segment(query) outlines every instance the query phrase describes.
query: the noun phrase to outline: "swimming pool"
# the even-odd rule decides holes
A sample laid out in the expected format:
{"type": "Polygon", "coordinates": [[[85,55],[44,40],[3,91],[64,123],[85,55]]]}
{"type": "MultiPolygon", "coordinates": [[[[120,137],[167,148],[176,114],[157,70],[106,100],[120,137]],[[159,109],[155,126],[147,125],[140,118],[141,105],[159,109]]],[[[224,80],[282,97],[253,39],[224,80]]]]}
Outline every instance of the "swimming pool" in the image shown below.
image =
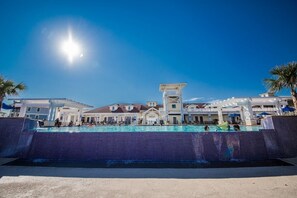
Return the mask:
{"type": "MultiPolygon", "coordinates": [[[[172,126],[134,126],[128,125],[130,126],[93,126],[89,127],[85,126],[77,127],[64,127],[56,128],[58,127],[42,128],[36,128],[37,132],[205,132],[204,130],[204,126],[200,125],[194,125],[172,126]]],[[[258,130],[262,128],[259,126],[245,126],[241,125],[240,127],[241,131],[260,131],[258,130]]],[[[210,132],[214,132],[218,129],[216,125],[209,125],[209,130],[210,132]]],[[[231,132],[235,130],[233,128],[231,125],[231,132]]]]}

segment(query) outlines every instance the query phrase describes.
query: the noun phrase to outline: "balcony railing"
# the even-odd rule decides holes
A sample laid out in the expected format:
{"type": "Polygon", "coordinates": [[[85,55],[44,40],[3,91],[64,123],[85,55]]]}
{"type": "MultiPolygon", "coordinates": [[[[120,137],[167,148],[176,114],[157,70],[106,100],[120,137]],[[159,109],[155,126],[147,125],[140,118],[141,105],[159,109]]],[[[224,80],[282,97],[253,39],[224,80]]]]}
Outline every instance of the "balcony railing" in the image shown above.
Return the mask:
{"type": "MultiPolygon", "coordinates": [[[[184,113],[217,113],[218,111],[218,109],[208,108],[202,108],[198,109],[189,109],[184,111],[184,113]]],[[[257,112],[275,112],[279,110],[276,108],[252,108],[252,111],[257,112]]],[[[242,109],[238,108],[224,108],[223,107],[222,112],[238,112],[242,109]]]]}
{"type": "Polygon", "coordinates": [[[253,111],[258,112],[274,112],[279,110],[276,108],[253,108],[253,111]]]}

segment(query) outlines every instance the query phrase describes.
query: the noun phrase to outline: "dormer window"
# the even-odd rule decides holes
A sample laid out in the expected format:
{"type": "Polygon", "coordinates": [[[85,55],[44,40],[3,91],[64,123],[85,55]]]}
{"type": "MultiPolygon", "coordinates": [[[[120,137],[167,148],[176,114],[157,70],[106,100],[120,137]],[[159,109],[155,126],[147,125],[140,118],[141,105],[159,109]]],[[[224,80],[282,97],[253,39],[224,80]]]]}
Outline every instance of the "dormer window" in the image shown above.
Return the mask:
{"type": "Polygon", "coordinates": [[[127,111],[129,111],[133,110],[134,106],[132,105],[127,105],[126,108],[127,111]]]}
{"type": "Polygon", "coordinates": [[[118,105],[116,104],[117,105],[113,105],[109,107],[110,109],[110,111],[116,111],[118,109],[118,105]]]}
{"type": "Polygon", "coordinates": [[[190,110],[194,110],[198,107],[195,105],[189,105],[188,108],[190,110]]]}
{"type": "Polygon", "coordinates": [[[153,107],[157,106],[157,102],[153,102],[149,101],[151,102],[147,102],[147,106],[152,107],[153,107]]]}

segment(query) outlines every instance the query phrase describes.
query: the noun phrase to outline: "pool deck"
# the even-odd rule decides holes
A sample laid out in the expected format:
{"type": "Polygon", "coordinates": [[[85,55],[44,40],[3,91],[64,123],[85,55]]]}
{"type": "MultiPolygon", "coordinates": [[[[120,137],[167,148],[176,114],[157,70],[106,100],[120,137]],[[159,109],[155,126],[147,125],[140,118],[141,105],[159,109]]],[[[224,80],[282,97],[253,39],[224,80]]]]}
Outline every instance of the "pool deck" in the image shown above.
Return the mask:
{"type": "MultiPolygon", "coordinates": [[[[236,168],[219,168],[197,169],[143,169],[131,168],[127,169],[91,168],[73,168],[39,167],[7,166],[0,166],[0,196],[3,197],[296,197],[297,193],[297,165],[293,166],[262,167],[236,168]]],[[[297,163],[297,158],[283,160],[297,163]]],[[[6,163],[10,159],[5,159],[6,163]]],[[[3,158],[0,162],[4,162],[3,158]]]]}

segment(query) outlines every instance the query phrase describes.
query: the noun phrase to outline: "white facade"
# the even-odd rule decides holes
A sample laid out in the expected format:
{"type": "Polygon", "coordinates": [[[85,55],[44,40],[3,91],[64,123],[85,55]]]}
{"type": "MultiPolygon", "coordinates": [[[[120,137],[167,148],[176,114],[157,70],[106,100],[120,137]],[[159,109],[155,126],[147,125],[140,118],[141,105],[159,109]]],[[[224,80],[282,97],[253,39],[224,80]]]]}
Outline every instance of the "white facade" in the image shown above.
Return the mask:
{"type": "Polygon", "coordinates": [[[291,99],[292,101],[291,97],[266,96],[265,94],[261,94],[262,97],[235,98],[231,98],[224,100],[216,102],[206,106],[209,111],[216,111],[218,114],[218,119],[220,124],[226,121],[223,117],[223,113],[239,113],[243,124],[248,125],[252,125],[256,124],[257,114],[266,113],[272,115],[283,115],[282,109],[290,103],[288,103],[291,99]]]}
{"type": "Polygon", "coordinates": [[[184,121],[184,114],[183,103],[182,90],[186,85],[186,83],[178,83],[174,84],[160,84],[160,91],[163,92],[163,107],[162,111],[163,119],[166,123],[173,124],[182,124],[184,121]]]}
{"type": "Polygon", "coordinates": [[[134,106],[130,104],[116,104],[104,107],[98,108],[98,110],[92,110],[84,114],[86,123],[93,119],[96,122],[108,123],[111,119],[116,124],[133,116],[133,124],[137,124],[150,125],[163,123],[166,124],[180,124],[184,123],[189,124],[205,124],[222,123],[228,121],[234,123],[239,123],[249,125],[259,124],[259,119],[258,114],[264,113],[272,115],[282,115],[282,108],[289,104],[288,102],[292,100],[291,97],[278,97],[271,94],[261,94],[260,97],[232,98],[212,103],[203,103],[183,104],[182,97],[182,89],[187,85],[184,83],[179,83],[175,84],[161,84],[160,87],[162,94],[163,105],[157,105],[157,102],[147,102],[146,104],[134,106]],[[132,114],[131,109],[136,110],[132,114]],[[143,105],[143,109],[139,108],[143,105]]]}
{"type": "Polygon", "coordinates": [[[10,114],[11,117],[27,117],[33,119],[40,120],[44,120],[46,123],[46,125],[52,126],[57,118],[58,118],[62,125],[66,125],[71,121],[75,124],[80,124],[81,122],[82,113],[92,107],[69,99],[63,98],[22,98],[20,99],[9,99],[14,101],[14,106],[15,108],[10,114]]]}
{"type": "Polygon", "coordinates": [[[159,105],[154,101],[150,101],[145,104],[114,104],[87,111],[91,106],[63,98],[49,98],[43,99],[33,98],[13,99],[15,108],[10,115],[12,117],[26,117],[38,120],[46,120],[48,125],[52,126],[57,118],[65,125],[72,121],[74,125],[79,125],[83,122],[101,124],[140,124],[144,125],[165,124],[203,124],[222,123],[227,121],[249,125],[253,125],[260,120],[257,115],[263,113],[271,115],[283,115],[282,109],[292,101],[291,97],[280,97],[269,94],[260,94],[261,97],[231,98],[211,103],[201,103],[183,104],[182,89],[187,85],[184,83],[179,83],[175,84],[160,84],[160,91],[164,93],[162,96],[163,104],[159,105]]]}

